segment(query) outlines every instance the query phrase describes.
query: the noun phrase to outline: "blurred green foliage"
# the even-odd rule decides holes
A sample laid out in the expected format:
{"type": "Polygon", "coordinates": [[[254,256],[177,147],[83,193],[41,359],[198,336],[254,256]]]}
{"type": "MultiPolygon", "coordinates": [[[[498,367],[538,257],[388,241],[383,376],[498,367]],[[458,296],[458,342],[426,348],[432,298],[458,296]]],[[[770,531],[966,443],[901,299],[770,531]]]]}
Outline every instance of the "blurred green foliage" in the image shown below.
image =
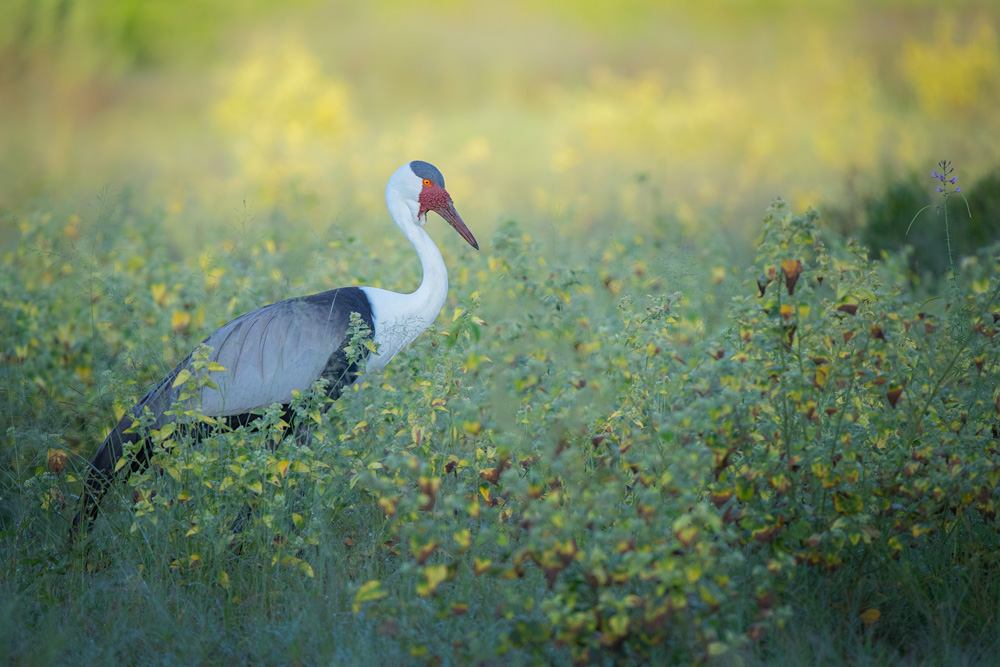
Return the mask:
{"type": "MultiPolygon", "coordinates": [[[[381,215],[380,191],[386,174],[408,158],[448,165],[449,183],[466,196],[465,211],[492,232],[503,218],[543,219],[590,234],[607,214],[647,223],[670,202],[671,212],[688,232],[737,234],[742,243],[753,237],[751,221],[778,191],[798,208],[846,198],[845,174],[917,171],[947,153],[971,182],[996,165],[996,157],[983,149],[1000,130],[994,110],[1000,100],[1000,17],[990,3],[810,3],[569,3],[298,3],[22,2],[4,3],[0,41],[0,206],[18,215],[32,198],[54,192],[78,213],[103,186],[135,188],[169,210],[204,210],[207,220],[224,220],[241,201],[317,216],[350,220],[381,215]]],[[[2,216],[0,240],[14,242],[10,217],[2,216]]],[[[186,220],[178,235],[202,225],[186,220]]]]}
{"type": "Polygon", "coordinates": [[[219,0],[197,1],[191,0],[138,2],[129,0],[98,0],[94,2],[71,0],[9,0],[0,9],[0,72],[7,76],[23,76],[37,62],[53,62],[60,67],[66,67],[77,77],[103,76],[121,77],[140,69],[164,65],[177,60],[191,64],[202,61],[211,53],[228,24],[235,19],[248,20],[306,4],[303,0],[290,3],[271,0],[252,0],[236,3],[219,0]]]}
{"type": "MultiPolygon", "coordinates": [[[[891,179],[878,192],[864,196],[853,213],[856,219],[847,222],[848,213],[841,211],[834,214],[841,224],[859,233],[865,244],[876,257],[884,253],[897,253],[908,247],[913,249],[908,255],[909,266],[915,275],[944,276],[950,271],[947,252],[941,252],[945,244],[944,203],[934,189],[938,182],[921,173],[911,175],[903,179],[891,179]],[[917,215],[929,202],[931,207],[917,215]]],[[[962,190],[961,196],[956,195],[948,202],[949,228],[953,252],[956,257],[975,256],[979,250],[1000,240],[1000,169],[996,169],[962,190]]]]}

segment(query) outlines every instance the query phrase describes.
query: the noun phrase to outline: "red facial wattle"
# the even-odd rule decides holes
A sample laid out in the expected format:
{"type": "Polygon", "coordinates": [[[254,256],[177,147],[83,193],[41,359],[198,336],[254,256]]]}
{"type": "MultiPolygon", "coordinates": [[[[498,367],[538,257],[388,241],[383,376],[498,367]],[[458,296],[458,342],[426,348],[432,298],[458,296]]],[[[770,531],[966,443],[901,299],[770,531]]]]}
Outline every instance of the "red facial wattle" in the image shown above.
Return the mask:
{"type": "Polygon", "coordinates": [[[428,211],[433,211],[437,213],[443,218],[473,247],[478,250],[478,243],[457,212],[450,196],[444,188],[432,183],[424,186],[418,198],[420,208],[417,216],[425,216],[428,211]]]}

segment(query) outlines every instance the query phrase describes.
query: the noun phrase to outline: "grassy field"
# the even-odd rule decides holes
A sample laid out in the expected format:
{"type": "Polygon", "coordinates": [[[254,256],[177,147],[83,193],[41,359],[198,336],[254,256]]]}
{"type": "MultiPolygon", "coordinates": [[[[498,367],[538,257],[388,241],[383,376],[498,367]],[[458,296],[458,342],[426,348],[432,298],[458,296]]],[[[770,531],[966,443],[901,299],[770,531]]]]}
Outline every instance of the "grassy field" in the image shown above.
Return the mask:
{"type": "Polygon", "coordinates": [[[252,3],[6,3],[0,14],[0,656],[10,664],[630,664],[992,664],[1000,647],[1000,496],[1000,149],[993,139],[1000,130],[1000,16],[990,3],[855,2],[679,3],[297,3],[290,5],[252,3]],[[85,545],[65,543],[87,461],[117,418],[218,325],[266,303],[347,284],[409,291],[419,282],[419,263],[383,210],[384,179],[410,158],[435,162],[482,249],[477,254],[433,215],[427,225],[449,265],[450,297],[438,321],[393,362],[329,406],[313,391],[298,396],[291,424],[271,408],[251,430],[206,421],[200,441],[183,425],[154,431],[155,466],[114,489],[85,545]],[[943,156],[957,169],[942,181],[929,175],[943,156]],[[246,501],[254,513],[242,533],[232,529],[246,501]],[[306,426],[314,432],[308,448],[286,435],[306,426]]]}

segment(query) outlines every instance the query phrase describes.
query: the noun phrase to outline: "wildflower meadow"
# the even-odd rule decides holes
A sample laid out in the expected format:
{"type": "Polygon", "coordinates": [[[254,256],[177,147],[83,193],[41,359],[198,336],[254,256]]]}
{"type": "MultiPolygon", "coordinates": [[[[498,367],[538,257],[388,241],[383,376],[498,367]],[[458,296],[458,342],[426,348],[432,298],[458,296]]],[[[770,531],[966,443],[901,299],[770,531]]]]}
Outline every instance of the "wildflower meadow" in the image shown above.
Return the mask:
{"type": "MultiPolygon", "coordinates": [[[[575,664],[992,664],[1000,646],[1000,157],[994,139],[1000,129],[1000,14],[988,3],[731,3],[448,3],[207,2],[66,4],[14,0],[0,15],[0,223],[0,660],[6,664],[575,664]],[[228,321],[265,304],[349,285],[411,293],[422,280],[417,256],[384,210],[384,183],[397,166],[415,158],[434,162],[480,247],[477,252],[433,213],[425,225],[448,265],[449,295],[437,320],[383,369],[366,372],[334,401],[321,382],[238,423],[206,414],[195,399],[217,370],[199,341],[228,321]],[[180,397],[163,424],[141,415],[132,428],[149,442],[151,466],[131,468],[136,448],[126,449],[94,525],[81,540],[68,541],[90,459],[117,420],[191,352],[191,365],[171,380],[180,397]]],[[[355,316],[344,355],[359,364],[374,348],[355,316]]]]}

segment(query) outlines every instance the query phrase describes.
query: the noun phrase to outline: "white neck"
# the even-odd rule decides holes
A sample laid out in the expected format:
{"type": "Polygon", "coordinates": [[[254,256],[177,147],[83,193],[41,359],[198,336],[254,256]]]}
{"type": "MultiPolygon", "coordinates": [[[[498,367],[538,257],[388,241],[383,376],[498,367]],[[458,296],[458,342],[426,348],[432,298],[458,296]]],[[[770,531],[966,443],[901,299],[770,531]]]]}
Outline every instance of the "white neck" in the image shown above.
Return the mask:
{"type": "Polygon", "coordinates": [[[423,274],[420,286],[413,294],[407,296],[416,298],[414,304],[419,303],[422,310],[427,310],[429,315],[428,325],[437,317],[447,297],[448,287],[447,269],[439,249],[424,229],[426,214],[422,220],[417,218],[416,213],[404,202],[397,200],[395,210],[390,209],[391,216],[416,251],[421,264],[423,274]]]}
{"type": "Polygon", "coordinates": [[[371,305],[378,353],[369,358],[367,365],[369,369],[383,367],[394,356],[417,337],[436,319],[447,297],[448,287],[447,269],[439,250],[421,224],[427,220],[418,220],[416,202],[410,203],[391,192],[387,192],[387,206],[394,221],[415,249],[422,266],[423,276],[419,288],[413,293],[403,294],[370,287],[363,287],[371,305]]]}

